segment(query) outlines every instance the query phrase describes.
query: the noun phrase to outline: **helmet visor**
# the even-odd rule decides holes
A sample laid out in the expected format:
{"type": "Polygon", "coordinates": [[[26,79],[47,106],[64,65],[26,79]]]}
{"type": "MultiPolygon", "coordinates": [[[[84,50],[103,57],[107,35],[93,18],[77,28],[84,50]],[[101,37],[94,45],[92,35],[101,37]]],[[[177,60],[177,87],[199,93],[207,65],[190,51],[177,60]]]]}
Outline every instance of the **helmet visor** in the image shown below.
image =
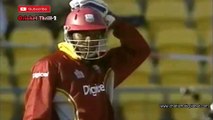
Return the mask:
{"type": "Polygon", "coordinates": [[[65,39],[66,41],[67,42],[72,44],[75,50],[76,54],[78,54],[81,58],[90,60],[94,59],[98,59],[102,57],[106,53],[107,49],[106,31],[104,30],[94,30],[92,31],[76,31],[68,32],[67,35],[67,39],[65,39]]]}

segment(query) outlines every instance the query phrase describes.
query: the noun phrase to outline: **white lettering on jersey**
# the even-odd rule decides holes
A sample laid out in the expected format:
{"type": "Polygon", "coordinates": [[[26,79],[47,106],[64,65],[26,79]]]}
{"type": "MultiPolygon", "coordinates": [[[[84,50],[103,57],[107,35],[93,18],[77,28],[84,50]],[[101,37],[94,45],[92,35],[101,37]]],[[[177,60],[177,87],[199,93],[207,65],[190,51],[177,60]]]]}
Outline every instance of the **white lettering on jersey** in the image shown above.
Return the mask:
{"type": "Polygon", "coordinates": [[[98,85],[92,86],[88,85],[84,85],[83,88],[84,95],[88,95],[97,96],[98,93],[105,91],[105,88],[103,84],[98,85]]]}
{"type": "Polygon", "coordinates": [[[44,77],[48,77],[49,76],[49,72],[45,72],[47,73],[34,73],[32,74],[32,78],[37,78],[44,77]]]}

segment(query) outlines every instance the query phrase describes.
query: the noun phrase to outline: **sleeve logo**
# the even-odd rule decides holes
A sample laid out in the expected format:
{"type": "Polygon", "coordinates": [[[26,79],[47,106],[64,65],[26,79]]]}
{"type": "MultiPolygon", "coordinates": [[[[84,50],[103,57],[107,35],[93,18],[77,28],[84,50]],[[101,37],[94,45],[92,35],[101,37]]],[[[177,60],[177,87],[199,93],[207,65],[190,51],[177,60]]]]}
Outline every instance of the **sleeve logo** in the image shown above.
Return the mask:
{"type": "Polygon", "coordinates": [[[48,77],[49,76],[49,72],[45,72],[47,73],[34,73],[32,74],[32,78],[37,78],[48,77]]]}

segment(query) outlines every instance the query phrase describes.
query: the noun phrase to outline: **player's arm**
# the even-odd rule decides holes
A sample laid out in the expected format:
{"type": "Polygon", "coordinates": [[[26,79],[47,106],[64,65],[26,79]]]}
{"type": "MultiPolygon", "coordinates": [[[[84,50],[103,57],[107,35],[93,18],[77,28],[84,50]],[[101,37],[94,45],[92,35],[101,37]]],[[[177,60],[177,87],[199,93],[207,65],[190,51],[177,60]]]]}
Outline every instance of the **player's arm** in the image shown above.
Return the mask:
{"type": "Polygon", "coordinates": [[[24,116],[23,120],[50,120],[54,119],[52,118],[51,117],[54,111],[52,111],[52,104],[54,89],[54,81],[55,77],[54,77],[56,74],[52,68],[53,68],[53,66],[49,61],[45,60],[46,61],[42,60],[44,61],[39,61],[32,69],[32,78],[27,89],[25,99],[25,107],[24,116]]]}
{"type": "Polygon", "coordinates": [[[113,35],[120,40],[121,46],[113,49],[109,51],[109,53],[111,61],[111,66],[115,73],[115,86],[117,86],[119,84],[135,70],[149,55],[150,53],[150,49],[148,45],[142,35],[132,26],[127,23],[122,21],[123,20],[116,20],[112,25],[111,27],[113,31],[113,35]]]}

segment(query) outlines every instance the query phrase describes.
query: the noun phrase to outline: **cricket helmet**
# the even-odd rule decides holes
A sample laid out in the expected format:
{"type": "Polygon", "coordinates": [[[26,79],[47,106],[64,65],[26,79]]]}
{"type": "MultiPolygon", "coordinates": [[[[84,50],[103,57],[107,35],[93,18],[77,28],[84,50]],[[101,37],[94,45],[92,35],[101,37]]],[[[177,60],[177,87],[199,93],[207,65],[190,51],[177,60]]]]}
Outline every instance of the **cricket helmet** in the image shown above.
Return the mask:
{"type": "Polygon", "coordinates": [[[87,7],[82,7],[84,8],[79,8],[72,11],[68,14],[64,27],[64,38],[65,42],[70,43],[72,48],[78,56],[82,59],[90,60],[94,60],[102,58],[106,53],[108,49],[107,48],[107,26],[104,19],[99,12],[91,8],[87,7]]]}

